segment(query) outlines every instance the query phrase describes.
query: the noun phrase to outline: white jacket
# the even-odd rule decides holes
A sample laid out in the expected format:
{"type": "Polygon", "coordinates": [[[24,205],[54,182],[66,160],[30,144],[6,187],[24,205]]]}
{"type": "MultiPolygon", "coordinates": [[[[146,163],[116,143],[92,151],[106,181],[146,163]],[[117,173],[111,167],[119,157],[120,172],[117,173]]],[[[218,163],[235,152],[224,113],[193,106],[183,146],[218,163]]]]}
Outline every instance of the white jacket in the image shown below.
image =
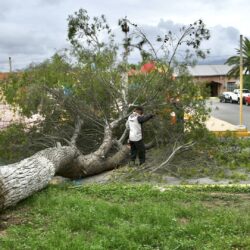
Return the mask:
{"type": "Polygon", "coordinates": [[[126,123],[126,126],[129,130],[129,140],[132,141],[138,141],[142,140],[142,127],[140,122],[139,124],[138,118],[139,114],[135,112],[133,112],[129,117],[126,123]]]}

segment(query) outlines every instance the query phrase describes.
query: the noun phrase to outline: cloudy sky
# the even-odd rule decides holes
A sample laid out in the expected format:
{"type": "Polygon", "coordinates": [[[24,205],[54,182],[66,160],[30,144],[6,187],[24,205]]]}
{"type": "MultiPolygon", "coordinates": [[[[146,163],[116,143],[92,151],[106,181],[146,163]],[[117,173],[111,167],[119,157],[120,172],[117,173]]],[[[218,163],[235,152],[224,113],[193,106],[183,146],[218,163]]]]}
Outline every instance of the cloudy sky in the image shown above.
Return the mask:
{"type": "Polygon", "coordinates": [[[91,17],[105,14],[110,24],[116,28],[118,18],[127,16],[132,21],[144,27],[149,31],[155,32],[161,26],[172,27],[191,23],[201,18],[210,30],[212,38],[202,46],[211,49],[211,54],[208,58],[208,61],[216,61],[227,58],[235,53],[235,48],[239,46],[239,35],[250,37],[249,20],[250,7],[249,0],[143,0],[56,0],[0,0],[0,71],[8,71],[8,58],[11,57],[14,69],[19,69],[24,67],[32,62],[40,62],[49,57],[58,50],[68,46],[67,38],[67,16],[82,8],[86,9],[91,17]]]}

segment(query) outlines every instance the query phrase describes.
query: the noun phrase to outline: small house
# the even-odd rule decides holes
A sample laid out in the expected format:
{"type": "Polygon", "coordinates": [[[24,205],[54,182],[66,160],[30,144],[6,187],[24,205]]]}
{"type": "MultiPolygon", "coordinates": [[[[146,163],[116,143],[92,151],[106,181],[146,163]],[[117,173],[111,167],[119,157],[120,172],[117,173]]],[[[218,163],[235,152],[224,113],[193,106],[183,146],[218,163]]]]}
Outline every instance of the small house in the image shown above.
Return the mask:
{"type": "Polygon", "coordinates": [[[225,91],[233,91],[239,84],[239,78],[231,77],[228,76],[228,72],[231,70],[232,66],[226,65],[196,65],[194,66],[188,66],[188,72],[189,72],[191,76],[193,76],[196,81],[200,82],[204,82],[210,89],[211,96],[219,96],[219,94],[225,91]]]}

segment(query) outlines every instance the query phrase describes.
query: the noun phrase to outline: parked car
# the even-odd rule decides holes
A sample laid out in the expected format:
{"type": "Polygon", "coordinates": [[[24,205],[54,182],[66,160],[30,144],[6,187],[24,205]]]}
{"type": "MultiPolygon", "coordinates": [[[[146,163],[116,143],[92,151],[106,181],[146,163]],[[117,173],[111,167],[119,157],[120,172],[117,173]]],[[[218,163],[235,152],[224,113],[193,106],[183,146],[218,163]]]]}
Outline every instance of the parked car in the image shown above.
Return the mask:
{"type": "MultiPolygon", "coordinates": [[[[230,93],[230,103],[239,103],[240,101],[240,89],[236,89],[232,92],[227,92],[230,93]]],[[[248,89],[244,89],[242,90],[243,100],[243,104],[245,104],[245,98],[249,96],[250,96],[250,91],[248,89]]]]}
{"type": "Polygon", "coordinates": [[[248,106],[250,106],[250,96],[246,96],[248,97],[245,97],[245,104],[248,106]]]}
{"type": "Polygon", "coordinates": [[[231,92],[224,92],[222,93],[221,93],[219,97],[220,101],[220,102],[227,103],[225,102],[230,102],[230,98],[231,94],[230,96],[231,92]]]}

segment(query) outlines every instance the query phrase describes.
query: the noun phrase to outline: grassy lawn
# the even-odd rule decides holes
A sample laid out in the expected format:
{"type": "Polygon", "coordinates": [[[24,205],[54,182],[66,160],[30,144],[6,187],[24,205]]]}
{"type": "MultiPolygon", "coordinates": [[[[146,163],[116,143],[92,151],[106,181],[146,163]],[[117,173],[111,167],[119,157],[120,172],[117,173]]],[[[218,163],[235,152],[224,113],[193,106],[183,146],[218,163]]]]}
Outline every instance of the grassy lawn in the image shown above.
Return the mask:
{"type": "Polygon", "coordinates": [[[0,250],[29,249],[58,249],[62,250],[93,249],[176,249],[250,249],[250,188],[216,188],[197,188],[179,187],[169,188],[162,192],[151,186],[144,185],[111,184],[107,185],[95,185],[79,187],[65,186],[50,187],[22,202],[16,207],[0,214],[0,250]]]}

